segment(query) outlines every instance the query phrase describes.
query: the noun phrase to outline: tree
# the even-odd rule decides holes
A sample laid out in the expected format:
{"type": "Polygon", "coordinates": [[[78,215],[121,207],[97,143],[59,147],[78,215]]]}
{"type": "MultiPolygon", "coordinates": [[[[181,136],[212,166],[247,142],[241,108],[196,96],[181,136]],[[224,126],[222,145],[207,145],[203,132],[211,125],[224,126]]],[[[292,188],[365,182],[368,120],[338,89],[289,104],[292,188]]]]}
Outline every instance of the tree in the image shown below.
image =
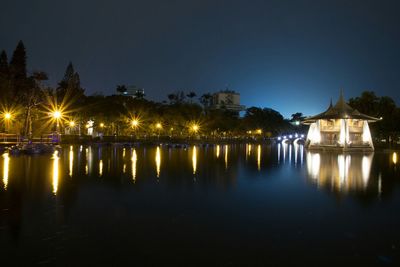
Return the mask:
{"type": "Polygon", "coordinates": [[[192,99],[196,96],[196,93],[192,91],[186,95],[190,100],[190,103],[192,103],[192,99]]]}
{"type": "Polygon", "coordinates": [[[372,116],[377,116],[378,103],[379,99],[375,94],[373,91],[363,91],[360,97],[352,98],[349,99],[349,105],[356,109],[362,113],[372,116]]]}
{"type": "Polygon", "coordinates": [[[123,94],[127,92],[127,87],[124,85],[117,85],[116,91],[121,94],[123,94]]]}
{"type": "Polygon", "coordinates": [[[170,104],[174,104],[177,100],[177,98],[176,94],[172,93],[170,94],[167,95],[167,96],[170,102],[170,104]]]}
{"type": "Polygon", "coordinates": [[[212,95],[210,93],[206,93],[202,95],[199,100],[201,101],[199,102],[203,105],[204,109],[206,109],[210,107],[211,105],[212,95]]]}
{"type": "Polygon", "coordinates": [[[5,51],[3,50],[0,55],[0,94],[4,97],[2,98],[8,99],[9,93],[9,69],[7,55],[5,51]]]}
{"type": "Polygon", "coordinates": [[[299,121],[299,122],[303,120],[304,120],[305,116],[304,118],[303,113],[299,112],[295,113],[290,116],[292,117],[291,120],[293,122],[299,121]]]}
{"type": "Polygon", "coordinates": [[[71,102],[82,101],[82,97],[84,96],[84,90],[81,86],[80,81],[80,77],[78,73],[74,71],[74,68],[71,62],[67,66],[63,79],[59,82],[57,90],[56,88],[57,99],[59,103],[71,102]]]}
{"type": "Polygon", "coordinates": [[[0,55],[0,77],[6,76],[7,78],[9,74],[9,72],[8,60],[6,52],[3,49],[0,55]]]}
{"type": "Polygon", "coordinates": [[[22,96],[26,90],[28,90],[29,85],[29,81],[27,79],[27,71],[26,64],[27,66],[26,59],[27,61],[26,51],[25,47],[22,41],[19,41],[16,48],[13,53],[9,66],[11,87],[11,97],[14,98],[14,101],[17,102],[23,101],[22,96]]]}
{"type": "Polygon", "coordinates": [[[12,58],[10,62],[10,69],[13,79],[22,81],[26,79],[27,78],[26,59],[27,59],[25,46],[24,45],[22,41],[19,41],[19,42],[12,56],[12,58]]]}

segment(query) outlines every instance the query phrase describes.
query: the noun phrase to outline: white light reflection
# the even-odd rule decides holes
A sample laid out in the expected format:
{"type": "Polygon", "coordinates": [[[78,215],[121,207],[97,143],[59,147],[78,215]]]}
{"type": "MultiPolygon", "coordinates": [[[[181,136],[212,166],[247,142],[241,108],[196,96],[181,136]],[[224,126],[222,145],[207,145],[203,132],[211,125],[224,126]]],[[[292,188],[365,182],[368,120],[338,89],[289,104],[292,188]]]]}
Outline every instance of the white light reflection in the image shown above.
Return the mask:
{"type": "Polygon", "coordinates": [[[283,156],[283,163],[285,163],[286,159],[286,153],[287,143],[286,142],[282,142],[282,146],[283,156]]]}
{"type": "Polygon", "coordinates": [[[300,145],[300,164],[303,165],[304,150],[304,146],[302,145],[300,145]]]}
{"type": "Polygon", "coordinates": [[[258,171],[262,170],[261,169],[261,145],[258,145],[257,148],[257,163],[258,171]]]}
{"type": "Polygon", "coordinates": [[[321,161],[319,153],[315,153],[309,152],[307,154],[307,168],[310,175],[312,179],[318,179],[319,175],[320,167],[320,163],[321,161]]]}
{"type": "Polygon", "coordinates": [[[372,162],[372,156],[369,156],[363,155],[362,160],[362,177],[365,189],[367,187],[370,175],[372,162]]]}
{"type": "Polygon", "coordinates": [[[10,160],[9,155],[8,153],[4,153],[3,156],[4,161],[3,162],[3,179],[4,189],[7,190],[9,175],[9,168],[10,160]]]}
{"type": "Polygon", "coordinates": [[[374,154],[340,154],[324,152],[322,153],[317,153],[307,152],[307,168],[309,179],[317,179],[318,185],[334,190],[341,192],[346,192],[350,190],[357,191],[363,191],[370,185],[371,168],[374,154]]]}
{"type": "Polygon", "coordinates": [[[294,164],[297,165],[298,152],[298,148],[299,146],[297,142],[294,142],[293,147],[294,145],[294,164]]]}
{"type": "Polygon", "coordinates": [[[281,143],[279,143],[278,146],[277,150],[278,158],[278,165],[280,163],[280,159],[281,147],[281,143]]]}

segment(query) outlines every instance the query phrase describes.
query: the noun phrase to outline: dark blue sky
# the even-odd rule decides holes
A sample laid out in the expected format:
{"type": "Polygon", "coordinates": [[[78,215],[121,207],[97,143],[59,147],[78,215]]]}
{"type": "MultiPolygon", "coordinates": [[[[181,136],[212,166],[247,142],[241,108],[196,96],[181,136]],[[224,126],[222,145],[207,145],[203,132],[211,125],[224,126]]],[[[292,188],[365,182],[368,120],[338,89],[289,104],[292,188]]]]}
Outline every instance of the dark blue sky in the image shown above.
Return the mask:
{"type": "Polygon", "coordinates": [[[22,39],[27,47],[29,70],[45,70],[51,78],[50,85],[61,79],[66,66],[71,60],[81,76],[82,83],[88,93],[101,92],[105,94],[113,94],[117,84],[137,85],[144,88],[149,99],[164,100],[167,94],[176,90],[195,90],[199,96],[205,92],[214,92],[228,87],[241,93],[242,104],[274,108],[287,117],[298,110],[308,115],[320,112],[326,108],[332,96],[335,101],[342,87],[347,98],[358,95],[364,90],[374,90],[379,95],[388,95],[400,102],[400,1],[347,1],[331,0],[299,1],[291,0],[264,1],[258,0],[236,1],[200,0],[196,1],[166,0],[127,1],[76,0],[62,1],[50,0],[34,1],[2,0],[1,5],[0,28],[0,49],[4,48],[10,56],[18,41],[22,39]]]}

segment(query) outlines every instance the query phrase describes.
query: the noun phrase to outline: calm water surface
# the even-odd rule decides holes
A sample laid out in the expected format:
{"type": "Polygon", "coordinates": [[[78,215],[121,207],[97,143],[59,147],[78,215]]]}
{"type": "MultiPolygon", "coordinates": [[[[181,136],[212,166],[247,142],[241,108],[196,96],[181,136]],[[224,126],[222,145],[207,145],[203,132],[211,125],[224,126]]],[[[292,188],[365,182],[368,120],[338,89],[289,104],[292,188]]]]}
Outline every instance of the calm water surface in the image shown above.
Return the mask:
{"type": "Polygon", "coordinates": [[[125,263],[151,265],[268,265],[304,264],[319,266],[330,264],[398,265],[400,252],[400,172],[396,154],[379,152],[362,154],[309,153],[298,145],[271,146],[252,145],[193,146],[186,148],[169,148],[165,146],[139,146],[134,148],[119,146],[65,146],[58,154],[37,156],[10,156],[6,153],[0,159],[0,233],[1,265],[35,264],[40,265],[112,265],[125,263]]]}

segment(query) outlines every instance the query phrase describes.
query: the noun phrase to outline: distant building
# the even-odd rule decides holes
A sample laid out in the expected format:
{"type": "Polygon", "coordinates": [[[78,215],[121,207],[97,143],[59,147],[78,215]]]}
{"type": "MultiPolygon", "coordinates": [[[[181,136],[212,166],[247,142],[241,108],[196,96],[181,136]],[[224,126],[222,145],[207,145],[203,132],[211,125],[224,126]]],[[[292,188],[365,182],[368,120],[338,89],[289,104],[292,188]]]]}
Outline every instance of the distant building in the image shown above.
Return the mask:
{"type": "Polygon", "coordinates": [[[306,147],[311,150],[319,150],[366,151],[373,151],[374,148],[368,123],[378,121],[379,119],[361,113],[347,104],[344,99],[343,94],[341,94],[339,100],[334,106],[331,104],[325,112],[305,119],[302,123],[311,125],[307,136],[306,147]]]}
{"type": "Polygon", "coordinates": [[[244,105],[240,105],[240,94],[230,90],[225,90],[213,94],[212,96],[211,103],[211,108],[216,109],[223,109],[231,111],[238,112],[242,111],[246,108],[245,107],[244,105]]]}
{"type": "Polygon", "coordinates": [[[133,97],[134,98],[140,95],[144,96],[145,95],[144,93],[144,89],[139,88],[135,86],[129,86],[125,92],[120,93],[121,95],[133,97]]]}

